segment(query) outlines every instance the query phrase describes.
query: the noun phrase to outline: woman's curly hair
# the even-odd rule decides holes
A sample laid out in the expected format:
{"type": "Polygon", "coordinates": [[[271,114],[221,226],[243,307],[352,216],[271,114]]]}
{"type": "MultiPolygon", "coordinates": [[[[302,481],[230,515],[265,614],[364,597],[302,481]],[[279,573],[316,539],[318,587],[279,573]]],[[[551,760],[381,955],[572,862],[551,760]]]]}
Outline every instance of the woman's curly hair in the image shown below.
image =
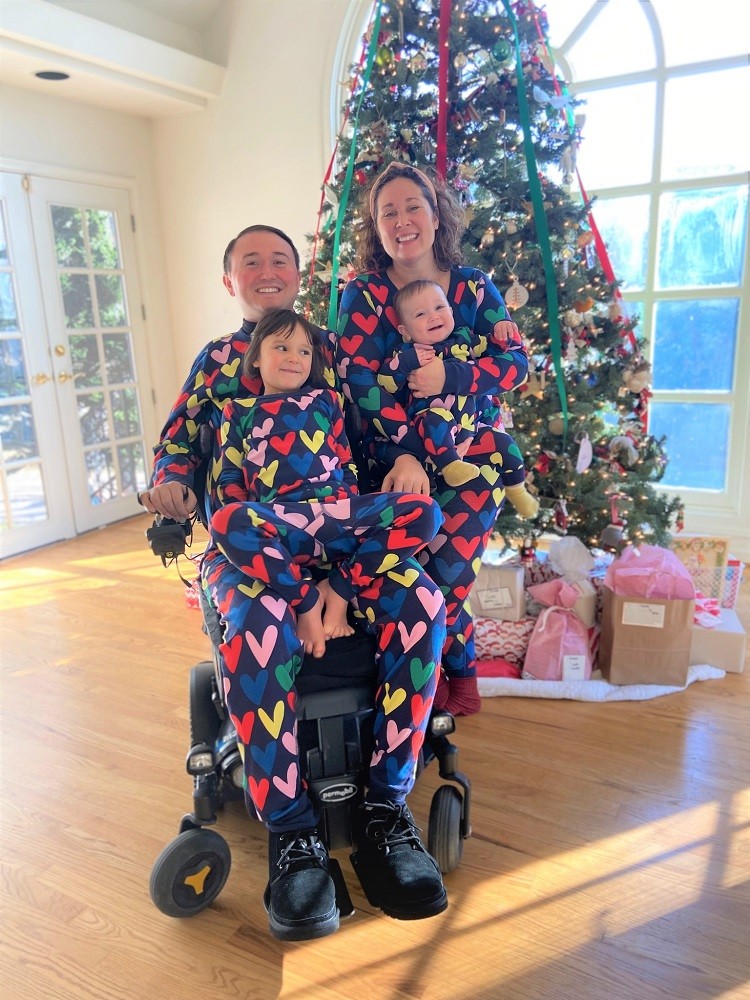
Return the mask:
{"type": "Polygon", "coordinates": [[[415,183],[439,220],[433,248],[436,262],[440,270],[447,271],[463,262],[461,239],[465,226],[463,209],[443,181],[431,177],[437,199],[437,205],[433,193],[425,183],[420,171],[409,165],[393,163],[384,179],[382,171],[363,192],[359,208],[360,219],[356,226],[358,242],[355,264],[358,273],[386,270],[393,262],[384,249],[378,233],[375,221],[370,213],[370,200],[372,196],[376,212],[380,191],[391,181],[399,177],[403,177],[415,183]]]}

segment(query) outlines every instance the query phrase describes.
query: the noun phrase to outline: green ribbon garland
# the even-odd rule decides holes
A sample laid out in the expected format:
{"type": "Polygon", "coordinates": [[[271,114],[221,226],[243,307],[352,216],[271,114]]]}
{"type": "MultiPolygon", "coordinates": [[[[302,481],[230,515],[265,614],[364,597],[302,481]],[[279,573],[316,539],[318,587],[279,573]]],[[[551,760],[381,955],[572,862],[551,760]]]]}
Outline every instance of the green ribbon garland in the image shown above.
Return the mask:
{"type": "Polygon", "coordinates": [[[341,233],[351,188],[355,162],[358,119],[364,94],[368,88],[373,64],[378,47],[382,0],[377,0],[371,37],[369,45],[365,70],[363,76],[355,113],[352,120],[352,136],[348,163],[340,199],[332,251],[332,267],[331,288],[328,317],[328,329],[337,330],[339,256],[341,233]]]}
{"type": "Polygon", "coordinates": [[[523,142],[533,209],[544,269],[552,357],[563,419],[563,450],[565,449],[568,425],[568,410],[562,365],[562,347],[558,313],[559,309],[556,279],[551,252],[548,225],[544,208],[542,192],[531,134],[530,114],[525,89],[517,20],[511,8],[510,0],[502,0],[514,32],[519,111],[523,133],[523,142]]]}

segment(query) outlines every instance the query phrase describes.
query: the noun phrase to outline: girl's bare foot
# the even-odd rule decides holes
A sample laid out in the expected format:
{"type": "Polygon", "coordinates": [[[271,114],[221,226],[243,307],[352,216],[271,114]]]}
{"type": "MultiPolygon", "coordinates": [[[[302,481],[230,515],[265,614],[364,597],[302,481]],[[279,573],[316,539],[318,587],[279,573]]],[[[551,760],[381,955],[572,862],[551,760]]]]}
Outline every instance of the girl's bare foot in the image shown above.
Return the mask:
{"type": "Polygon", "coordinates": [[[297,614],[297,636],[303,644],[305,653],[310,654],[317,658],[322,657],[325,651],[325,643],[326,635],[324,630],[322,618],[323,604],[323,597],[319,594],[316,604],[306,612],[297,614]]]}
{"type": "Polygon", "coordinates": [[[324,579],[317,584],[324,603],[324,610],[322,622],[326,640],[353,635],[355,631],[347,621],[347,611],[348,605],[344,598],[337,594],[330,586],[328,579],[324,579]]]}

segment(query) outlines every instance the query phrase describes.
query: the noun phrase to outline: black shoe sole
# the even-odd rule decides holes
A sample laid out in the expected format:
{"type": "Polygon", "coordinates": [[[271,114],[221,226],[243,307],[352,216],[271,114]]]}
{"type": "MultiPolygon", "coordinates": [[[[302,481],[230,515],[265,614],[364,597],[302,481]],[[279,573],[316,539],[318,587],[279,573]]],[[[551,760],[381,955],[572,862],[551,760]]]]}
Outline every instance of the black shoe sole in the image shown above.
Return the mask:
{"type": "Polygon", "coordinates": [[[439,893],[427,899],[413,900],[400,906],[395,905],[391,902],[384,903],[377,891],[376,885],[371,884],[364,869],[359,868],[360,857],[355,853],[350,856],[350,860],[367,899],[370,904],[392,918],[402,920],[414,920],[432,917],[446,910],[448,906],[448,897],[444,885],[439,893]]]}
{"type": "Polygon", "coordinates": [[[270,934],[275,938],[282,941],[299,941],[310,940],[323,937],[333,933],[339,929],[339,923],[340,915],[339,910],[335,905],[330,913],[314,919],[292,923],[283,923],[278,921],[272,913],[269,906],[267,889],[262,900],[268,916],[270,934]]]}

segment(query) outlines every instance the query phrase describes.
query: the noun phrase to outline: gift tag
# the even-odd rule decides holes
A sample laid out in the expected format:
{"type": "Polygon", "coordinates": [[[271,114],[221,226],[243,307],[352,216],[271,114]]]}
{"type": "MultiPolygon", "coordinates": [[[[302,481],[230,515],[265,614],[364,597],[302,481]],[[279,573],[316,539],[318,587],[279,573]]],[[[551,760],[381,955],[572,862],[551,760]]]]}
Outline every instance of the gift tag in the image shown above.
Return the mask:
{"type": "Polygon", "coordinates": [[[482,608],[486,610],[493,610],[504,609],[512,607],[514,602],[509,588],[496,588],[491,590],[477,591],[482,608]]]}
{"type": "Polygon", "coordinates": [[[562,675],[562,679],[566,681],[579,680],[585,680],[585,670],[586,660],[585,656],[579,654],[575,655],[570,654],[563,657],[562,675]]]}
{"type": "Polygon", "coordinates": [[[628,601],[623,605],[622,614],[622,625],[633,625],[645,627],[663,629],[665,622],[665,606],[632,601],[628,601]]]}

